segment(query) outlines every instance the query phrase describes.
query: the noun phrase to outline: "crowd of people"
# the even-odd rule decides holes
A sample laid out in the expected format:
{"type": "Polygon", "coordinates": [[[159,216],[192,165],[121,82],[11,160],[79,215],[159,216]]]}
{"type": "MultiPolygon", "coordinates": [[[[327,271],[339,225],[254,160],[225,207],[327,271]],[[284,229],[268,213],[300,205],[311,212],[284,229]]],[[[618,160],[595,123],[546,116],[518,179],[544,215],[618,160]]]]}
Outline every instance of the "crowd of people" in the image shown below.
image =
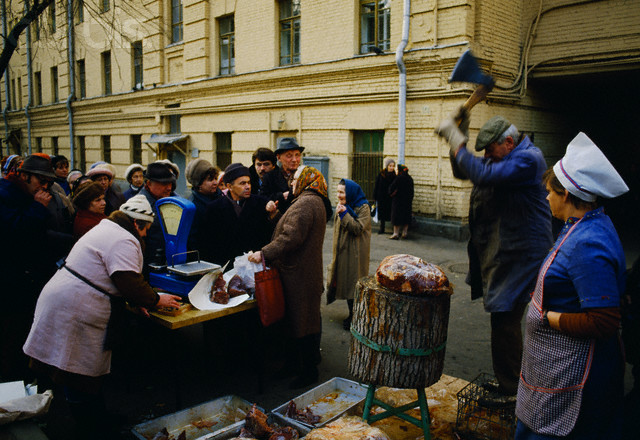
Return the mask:
{"type": "MultiPolygon", "coordinates": [[[[492,359],[496,382],[489,382],[483,404],[491,406],[515,405],[518,420],[517,439],[562,438],[619,438],[623,385],[623,350],[617,342],[621,319],[637,322],[637,307],[619,308],[625,292],[626,264],[622,247],[611,221],[597,205],[597,197],[612,198],[629,190],[599,148],[582,132],[568,146],[565,156],[548,170],[542,152],[506,118],[497,115],[482,125],[474,147],[483,157],[467,151],[470,114],[461,108],[438,126],[437,133],[449,143],[453,175],[473,182],[469,212],[468,277],[472,298],[483,298],[485,310],[490,314],[492,359]],[[565,224],[555,235],[552,230],[552,216],[565,224]],[[523,338],[521,322],[526,313],[526,330],[523,338]]],[[[0,381],[42,376],[64,387],[65,397],[83,429],[98,426],[104,405],[100,398],[102,380],[108,372],[125,300],[145,314],[154,307],[178,307],[179,296],[157,294],[147,282],[149,270],[166,263],[165,240],[155,202],[175,194],[180,169],[168,160],[129,165],[123,176],[129,187],[121,193],[113,164],[97,161],[87,170],[70,170],[66,157],[38,153],[23,157],[15,155],[3,158],[0,185],[0,223],[8,252],[0,253],[0,271],[12,304],[0,311],[0,381]]],[[[304,148],[293,138],[280,138],[274,151],[265,147],[255,150],[250,167],[235,162],[221,170],[202,157],[191,161],[185,169],[196,214],[188,238],[188,250],[198,250],[202,259],[222,265],[247,252],[249,261],[278,267],[286,305],[285,321],[290,357],[284,370],[295,377],[290,387],[300,388],[317,382],[322,328],[321,299],[325,291],[328,303],[345,299],[348,311],[343,327],[350,330],[357,279],[368,275],[372,224],[377,220],[382,235],[389,220],[394,228],[390,239],[408,239],[415,185],[406,165],[385,158],[370,202],[357,182],[344,177],[337,186],[335,211],[331,206],[326,179],[318,169],[301,164],[304,148]],[[322,251],[327,221],[333,220],[332,257],[324,285],[322,251]]],[[[632,292],[624,296],[630,305],[637,289],[632,292]]],[[[638,342],[627,334],[630,346],[638,342]]]]}

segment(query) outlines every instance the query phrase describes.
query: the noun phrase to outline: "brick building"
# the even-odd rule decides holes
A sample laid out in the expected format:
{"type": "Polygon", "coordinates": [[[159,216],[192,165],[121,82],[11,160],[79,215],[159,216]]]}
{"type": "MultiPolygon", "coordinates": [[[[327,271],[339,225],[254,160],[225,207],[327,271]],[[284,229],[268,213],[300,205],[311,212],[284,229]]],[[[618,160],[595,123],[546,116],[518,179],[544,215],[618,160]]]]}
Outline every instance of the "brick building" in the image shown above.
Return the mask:
{"type": "MultiPolygon", "coordinates": [[[[404,0],[128,0],[56,0],[21,39],[3,81],[2,102],[5,128],[3,153],[39,151],[69,155],[72,143],[74,167],[83,167],[102,159],[113,163],[121,176],[129,163],[167,157],[182,166],[198,156],[221,166],[237,160],[249,165],[251,153],[258,147],[273,147],[280,136],[294,136],[306,149],[307,159],[325,164],[331,193],[343,176],[358,180],[368,192],[385,155],[397,157],[399,145],[399,73],[395,53],[403,37],[404,0]],[[74,49],[69,57],[69,35],[74,49]],[[70,33],[68,17],[74,22],[70,33]]],[[[411,0],[408,41],[403,57],[407,83],[404,156],[416,184],[415,213],[434,220],[466,221],[470,184],[452,178],[447,145],[432,134],[436,123],[470,96],[474,85],[447,82],[453,66],[463,51],[471,47],[483,69],[496,79],[497,87],[472,113],[471,143],[481,125],[493,115],[503,114],[532,136],[551,164],[562,154],[568,141],[581,129],[600,145],[635,191],[640,165],[640,146],[634,133],[639,118],[636,83],[640,72],[640,11],[638,1],[518,0],[411,0]]],[[[14,24],[22,9],[7,12],[9,25],[14,24]]]]}

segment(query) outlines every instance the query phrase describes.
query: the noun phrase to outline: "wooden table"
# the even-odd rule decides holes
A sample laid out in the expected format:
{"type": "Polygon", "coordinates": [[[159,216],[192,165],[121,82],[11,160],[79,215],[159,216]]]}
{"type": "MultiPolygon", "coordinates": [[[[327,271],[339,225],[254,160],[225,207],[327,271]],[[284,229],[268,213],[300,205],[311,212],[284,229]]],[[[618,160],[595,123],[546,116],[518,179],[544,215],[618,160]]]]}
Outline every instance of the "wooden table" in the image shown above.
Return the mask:
{"type": "Polygon", "coordinates": [[[169,329],[173,330],[208,321],[252,309],[257,308],[257,303],[255,299],[250,299],[234,307],[230,307],[218,310],[200,310],[193,308],[177,316],[170,316],[150,311],[150,316],[151,320],[169,329]]]}

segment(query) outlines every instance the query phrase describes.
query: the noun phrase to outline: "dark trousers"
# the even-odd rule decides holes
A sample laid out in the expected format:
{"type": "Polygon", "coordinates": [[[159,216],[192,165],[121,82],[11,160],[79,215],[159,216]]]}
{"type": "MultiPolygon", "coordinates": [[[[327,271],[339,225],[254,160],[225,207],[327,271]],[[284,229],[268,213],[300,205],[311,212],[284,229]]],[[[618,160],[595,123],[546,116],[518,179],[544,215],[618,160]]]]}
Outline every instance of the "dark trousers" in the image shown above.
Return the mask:
{"type": "Polygon", "coordinates": [[[498,381],[500,392],[507,395],[515,395],[517,391],[520,373],[523,347],[521,321],[527,306],[525,303],[515,305],[512,311],[506,312],[495,312],[491,313],[491,341],[492,357],[494,373],[498,381]]]}

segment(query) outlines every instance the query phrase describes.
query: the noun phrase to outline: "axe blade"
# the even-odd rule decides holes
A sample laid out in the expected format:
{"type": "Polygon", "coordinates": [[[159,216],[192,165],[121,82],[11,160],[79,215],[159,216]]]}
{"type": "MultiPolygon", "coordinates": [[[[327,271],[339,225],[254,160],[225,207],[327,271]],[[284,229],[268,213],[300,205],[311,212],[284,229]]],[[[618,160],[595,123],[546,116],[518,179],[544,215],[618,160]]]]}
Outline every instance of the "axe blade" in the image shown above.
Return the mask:
{"type": "Polygon", "coordinates": [[[466,82],[485,86],[490,90],[492,89],[495,83],[492,77],[483,73],[480,68],[476,59],[469,48],[460,57],[455,65],[448,82],[466,82]]]}

